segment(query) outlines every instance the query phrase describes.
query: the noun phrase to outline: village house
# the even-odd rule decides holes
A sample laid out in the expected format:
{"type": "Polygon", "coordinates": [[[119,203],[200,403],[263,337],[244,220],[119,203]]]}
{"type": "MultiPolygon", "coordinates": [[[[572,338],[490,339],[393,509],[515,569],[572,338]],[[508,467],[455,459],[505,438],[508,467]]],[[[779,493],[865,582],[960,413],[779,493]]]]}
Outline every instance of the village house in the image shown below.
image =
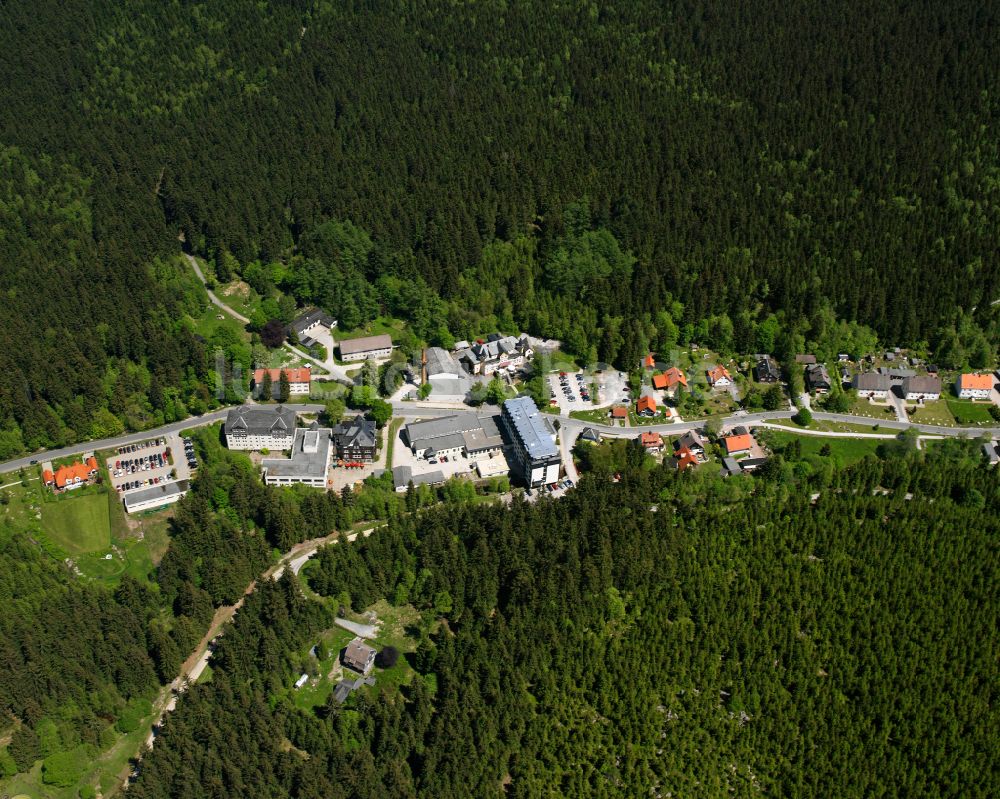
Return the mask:
{"type": "Polygon", "coordinates": [[[749,452],[755,443],[751,434],[743,427],[737,427],[732,430],[730,434],[723,438],[723,444],[727,455],[732,456],[737,454],[749,452]]]}
{"type": "Polygon", "coordinates": [[[818,364],[814,363],[806,367],[805,372],[805,382],[807,390],[819,394],[825,394],[829,392],[832,386],[829,374],[825,364],[820,363],[818,364]]]}
{"type": "Polygon", "coordinates": [[[675,393],[678,386],[682,386],[686,388],[688,384],[686,376],[683,371],[676,367],[670,367],[661,374],[657,374],[652,377],[652,383],[654,388],[658,390],[664,390],[671,396],[675,393]]]}
{"type": "Polygon", "coordinates": [[[757,362],[754,368],[754,377],[757,382],[771,384],[776,383],[780,381],[780,370],[769,354],[757,355],[757,362]]]}
{"type": "Polygon", "coordinates": [[[674,448],[679,452],[685,449],[691,453],[700,461],[704,461],[706,458],[705,450],[706,442],[696,431],[689,431],[682,435],[674,444],[674,448]]]}
{"type": "Polygon", "coordinates": [[[690,468],[696,467],[699,463],[697,456],[687,447],[682,446],[675,449],[671,464],[680,471],[684,471],[690,468]]]}
{"type": "Polygon", "coordinates": [[[655,432],[642,432],[640,438],[640,442],[645,451],[651,454],[657,454],[662,453],[664,447],[661,435],[655,432]]]}
{"type": "Polygon", "coordinates": [[[343,665],[351,669],[364,675],[368,675],[373,668],[376,655],[376,650],[367,644],[360,638],[355,638],[347,645],[342,659],[343,665]]]}
{"type": "Polygon", "coordinates": [[[733,384],[732,377],[725,367],[719,365],[706,372],[707,378],[710,386],[714,388],[727,387],[733,384]]]}
{"type": "Polygon", "coordinates": [[[489,376],[501,370],[514,371],[532,359],[534,354],[527,335],[523,334],[518,338],[494,333],[487,337],[486,341],[478,340],[469,347],[458,353],[458,360],[470,374],[489,376]]]}
{"type": "Polygon", "coordinates": [[[904,398],[908,401],[914,401],[937,400],[941,398],[941,382],[939,378],[927,376],[917,376],[903,380],[903,390],[904,398]]]}
{"type": "Polygon", "coordinates": [[[956,393],[959,398],[964,399],[989,399],[993,388],[993,377],[989,374],[965,373],[960,375],[955,385],[956,393]]]}
{"type": "Polygon", "coordinates": [[[55,491],[72,490],[96,481],[99,471],[98,462],[94,456],[90,456],[85,462],[76,462],[72,464],[60,466],[53,472],[47,469],[43,471],[42,477],[44,484],[55,491]]]}
{"type": "Polygon", "coordinates": [[[256,397],[260,398],[265,380],[265,375],[270,375],[271,383],[271,399],[277,399],[280,395],[280,379],[283,371],[289,383],[289,393],[293,395],[309,395],[311,388],[311,371],[310,366],[297,368],[290,368],[256,369],[253,374],[253,382],[252,389],[256,397]]]}
{"type": "Polygon", "coordinates": [[[628,419],[628,414],[627,409],[623,406],[613,406],[610,411],[609,414],[612,420],[616,421],[620,420],[624,421],[628,419]]]}
{"type": "Polygon", "coordinates": [[[891,385],[890,377],[886,374],[880,374],[873,372],[862,372],[854,375],[852,383],[853,388],[861,398],[879,399],[883,400],[887,398],[891,385]]]}
{"type": "Polygon", "coordinates": [[[651,369],[655,367],[655,359],[653,354],[649,353],[643,360],[643,368],[651,369]]]}
{"type": "Polygon", "coordinates": [[[640,397],[636,404],[636,412],[638,416],[649,417],[654,417],[657,413],[657,404],[655,398],[649,395],[645,395],[640,397]]]}

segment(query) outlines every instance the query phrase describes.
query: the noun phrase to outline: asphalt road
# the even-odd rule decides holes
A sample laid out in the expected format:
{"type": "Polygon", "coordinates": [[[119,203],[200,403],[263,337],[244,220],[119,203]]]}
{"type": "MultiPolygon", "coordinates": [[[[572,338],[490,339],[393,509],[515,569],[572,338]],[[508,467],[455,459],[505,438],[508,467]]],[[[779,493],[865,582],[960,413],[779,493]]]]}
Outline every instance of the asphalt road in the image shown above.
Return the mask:
{"type": "MultiPolygon", "coordinates": [[[[212,424],[224,419],[233,406],[228,406],[221,409],[149,430],[126,434],[118,437],[89,441],[54,450],[47,450],[0,464],[0,474],[12,472],[22,468],[32,466],[31,462],[76,455],[95,450],[111,449],[130,444],[196,427],[212,424]]],[[[474,409],[463,410],[429,407],[410,402],[404,403],[393,403],[394,415],[409,418],[423,418],[447,416],[463,413],[477,413],[474,409]]],[[[320,404],[296,404],[291,405],[298,413],[317,413],[323,411],[325,406],[320,404]]],[[[484,406],[484,411],[491,410],[488,406],[484,406]]],[[[500,412],[495,408],[491,408],[495,412],[500,412]]]]}

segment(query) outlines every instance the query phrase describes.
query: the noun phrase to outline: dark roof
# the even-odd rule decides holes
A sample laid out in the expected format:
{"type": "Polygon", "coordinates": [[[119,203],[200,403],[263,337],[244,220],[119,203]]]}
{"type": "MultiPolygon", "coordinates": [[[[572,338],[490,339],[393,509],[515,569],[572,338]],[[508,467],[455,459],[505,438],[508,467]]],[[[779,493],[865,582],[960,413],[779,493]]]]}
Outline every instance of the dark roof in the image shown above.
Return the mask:
{"type": "Polygon", "coordinates": [[[704,450],[705,442],[703,438],[695,431],[689,431],[682,435],[678,440],[674,442],[674,448],[679,449],[683,447],[694,450],[699,449],[704,450]]]}
{"type": "Polygon", "coordinates": [[[376,424],[373,420],[366,419],[363,415],[357,415],[352,421],[342,422],[332,429],[332,434],[339,448],[358,447],[369,447],[376,446],[377,439],[376,424]]]}
{"type": "Polygon", "coordinates": [[[579,437],[585,440],[596,442],[600,442],[600,434],[592,428],[588,427],[584,428],[579,437]]]}
{"type": "Polygon", "coordinates": [[[941,382],[939,378],[927,376],[917,376],[905,380],[903,386],[904,392],[908,393],[931,394],[941,394],[941,382]]]}
{"type": "Polygon", "coordinates": [[[313,309],[303,313],[290,323],[289,328],[299,334],[307,328],[318,322],[329,328],[336,325],[336,320],[329,314],[319,309],[313,309]]]}
{"type": "Polygon", "coordinates": [[[365,352],[392,348],[392,340],[390,335],[386,334],[341,340],[338,345],[340,351],[342,356],[356,354],[365,352]]]}
{"type": "Polygon", "coordinates": [[[293,435],[296,424],[296,414],[294,410],[282,405],[275,406],[241,406],[230,411],[227,415],[225,429],[227,435],[231,433],[238,435],[293,435]]]}
{"type": "Polygon", "coordinates": [[[888,391],[890,388],[890,380],[888,375],[880,374],[872,372],[857,373],[853,379],[853,388],[866,391],[888,391]]]}

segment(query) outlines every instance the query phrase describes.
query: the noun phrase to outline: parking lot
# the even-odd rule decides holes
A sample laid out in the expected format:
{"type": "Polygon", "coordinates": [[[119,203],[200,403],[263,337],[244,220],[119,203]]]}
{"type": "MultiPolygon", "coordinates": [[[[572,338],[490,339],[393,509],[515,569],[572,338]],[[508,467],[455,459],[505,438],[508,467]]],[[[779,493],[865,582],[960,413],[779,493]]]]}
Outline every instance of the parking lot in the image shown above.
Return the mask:
{"type": "Polygon", "coordinates": [[[197,464],[197,458],[184,440],[177,433],[121,447],[107,459],[106,464],[112,485],[119,494],[167,482],[189,478],[197,464]]]}
{"type": "Polygon", "coordinates": [[[613,369],[590,374],[582,372],[564,372],[554,373],[548,376],[548,382],[551,393],[550,405],[554,407],[558,406],[561,413],[580,410],[588,410],[598,407],[605,407],[629,397],[625,376],[613,369]],[[593,391],[596,383],[598,393],[595,397],[593,391]]]}

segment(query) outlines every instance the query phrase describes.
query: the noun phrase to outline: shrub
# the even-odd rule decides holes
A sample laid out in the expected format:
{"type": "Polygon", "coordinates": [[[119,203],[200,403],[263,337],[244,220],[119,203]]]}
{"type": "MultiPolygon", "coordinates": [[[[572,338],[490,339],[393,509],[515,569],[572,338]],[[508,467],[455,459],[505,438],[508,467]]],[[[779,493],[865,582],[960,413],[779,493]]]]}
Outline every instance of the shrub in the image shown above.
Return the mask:
{"type": "Polygon", "coordinates": [[[42,769],[42,779],[45,784],[61,787],[69,787],[78,782],[82,776],[90,760],[89,754],[86,747],[81,746],[68,752],[59,752],[44,759],[42,769]]]}
{"type": "Polygon", "coordinates": [[[792,417],[794,422],[799,425],[805,427],[810,425],[813,419],[811,412],[808,408],[803,407],[798,409],[797,413],[792,417]]]}
{"type": "Polygon", "coordinates": [[[375,665],[384,669],[392,668],[397,662],[399,658],[399,652],[394,646],[387,646],[377,653],[375,660],[375,665]]]}
{"type": "Polygon", "coordinates": [[[130,701],[122,711],[116,723],[117,728],[123,733],[129,733],[135,731],[140,726],[142,719],[152,712],[152,705],[150,701],[145,699],[137,698],[130,701]]]}

